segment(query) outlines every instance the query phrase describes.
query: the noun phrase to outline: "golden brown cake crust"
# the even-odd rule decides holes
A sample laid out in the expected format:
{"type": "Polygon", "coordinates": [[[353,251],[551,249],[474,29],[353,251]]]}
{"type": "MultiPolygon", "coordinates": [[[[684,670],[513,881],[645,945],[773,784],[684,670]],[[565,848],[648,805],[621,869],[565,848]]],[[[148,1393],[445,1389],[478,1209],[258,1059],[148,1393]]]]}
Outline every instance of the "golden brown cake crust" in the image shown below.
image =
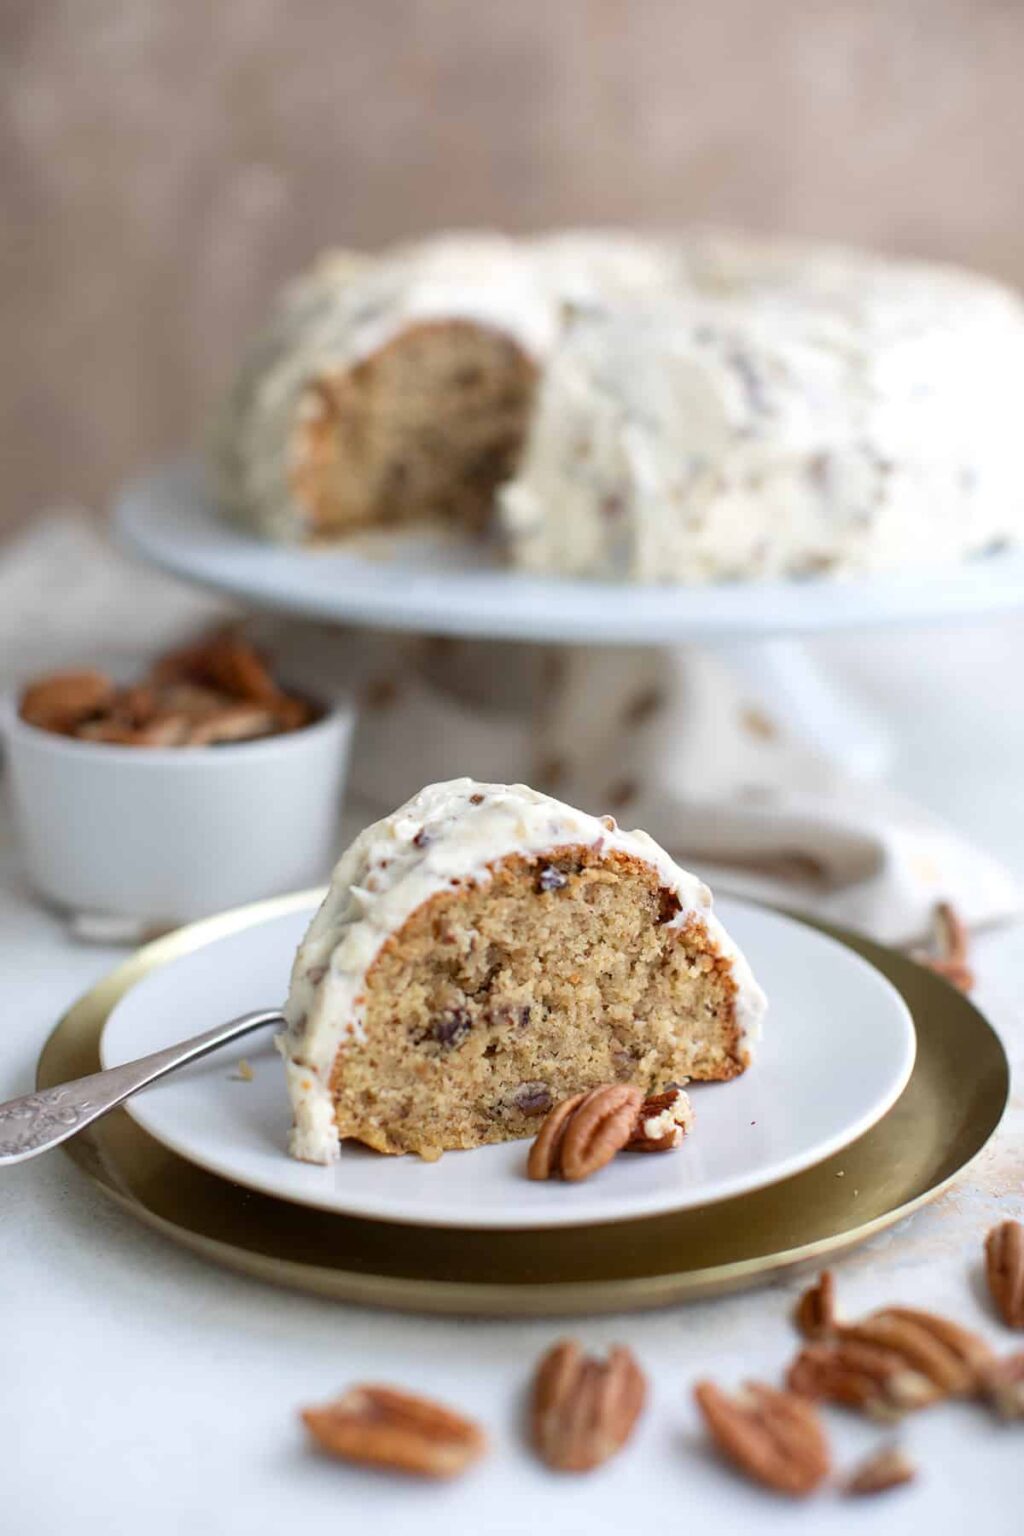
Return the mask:
{"type": "Polygon", "coordinates": [[[430,1159],[444,1150],[533,1135],[550,1105],[572,1093],[610,1081],[632,1082],[648,1093],[687,1079],[726,1081],[748,1065],[730,957],[720,954],[698,916],[672,927],[680,906],[651,865],[627,854],[580,845],[561,847],[542,857],[511,856],[496,863],[487,882],[461,882],[424,902],[382,946],[366,976],[363,1037],[340,1048],[330,1077],[338,1132],[388,1153],[417,1152],[430,1159]]]}
{"type": "Polygon", "coordinates": [[[300,400],[290,446],[290,488],[302,510],[309,538],[324,541],[356,529],[428,521],[450,522],[473,530],[483,527],[491,512],[495,487],[513,473],[522,447],[537,380],[536,366],[510,336],[479,323],[459,319],[411,323],[369,356],[343,371],[311,379],[300,400]]]}

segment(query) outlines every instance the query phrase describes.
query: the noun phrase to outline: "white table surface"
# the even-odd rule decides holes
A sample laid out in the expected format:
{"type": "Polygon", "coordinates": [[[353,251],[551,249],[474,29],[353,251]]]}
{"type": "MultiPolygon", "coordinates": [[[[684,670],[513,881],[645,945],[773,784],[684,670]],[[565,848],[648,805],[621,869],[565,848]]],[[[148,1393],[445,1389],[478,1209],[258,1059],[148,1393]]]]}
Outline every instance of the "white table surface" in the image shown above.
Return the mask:
{"type": "MultiPolygon", "coordinates": [[[[919,1485],[865,1504],[823,1495],[804,1509],[751,1488],[708,1455],[688,1389],[704,1373],[727,1385],[749,1375],[775,1380],[796,1342],[786,1317],[799,1282],[666,1312],[560,1323],[455,1321],[373,1313],[281,1292],[208,1266],[145,1229],[106,1201],[60,1153],[0,1173],[0,1531],[17,1536],[69,1536],[73,1533],[279,1536],[300,1530],[532,1533],[812,1529],[817,1532],[883,1531],[1019,1533],[1024,1426],[996,1427],[977,1407],[943,1406],[908,1421],[900,1436],[922,1466],[919,1485]],[[426,1390],[480,1418],[494,1437],[490,1459],[450,1488],[402,1482],[332,1463],[307,1453],[294,1411],[362,1377],[426,1390]],[[634,1442],[616,1462],[590,1477],[557,1477],[533,1463],[520,1434],[522,1392],[534,1359],[565,1330],[596,1347],[621,1339],[633,1347],[651,1378],[653,1398],[634,1442]]],[[[1020,705],[1024,625],[1007,623],[945,633],[830,643],[849,677],[904,730],[897,781],[1024,869],[1024,712],[1020,705]]],[[[993,1322],[980,1283],[980,1240],[994,1221],[1024,1214],[1024,1105],[1018,1089],[998,1141],[951,1193],[838,1265],[841,1296],[849,1313],[896,1301],[948,1312],[1010,1350],[1016,1341],[993,1322]]],[[[21,883],[6,821],[0,823],[0,969],[6,993],[0,1037],[0,1098],[29,1089],[40,1045],[62,1009],[121,958],[120,951],[73,947],[56,919],[33,906],[21,883]]],[[[977,945],[978,999],[1005,1036],[1019,1080],[1024,1048],[1024,926],[981,937],[977,945]]],[[[883,1439],[885,1433],[841,1413],[828,1414],[837,1461],[844,1467],[883,1439]]]]}

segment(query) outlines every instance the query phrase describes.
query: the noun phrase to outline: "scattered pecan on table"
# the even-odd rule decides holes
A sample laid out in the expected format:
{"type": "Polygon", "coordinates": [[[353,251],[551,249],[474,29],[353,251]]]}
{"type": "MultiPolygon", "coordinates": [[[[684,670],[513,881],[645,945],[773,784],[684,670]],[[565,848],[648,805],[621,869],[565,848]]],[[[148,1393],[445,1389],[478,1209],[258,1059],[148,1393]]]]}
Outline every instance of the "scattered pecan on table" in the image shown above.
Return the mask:
{"type": "Polygon", "coordinates": [[[318,1448],[334,1457],[384,1469],[438,1479],[456,1477],[484,1455],[488,1444],[483,1430],[474,1422],[440,1403],[384,1385],[361,1384],[352,1386],[336,1402],[301,1411],[302,1420],[318,1448]]]}
{"type": "Polygon", "coordinates": [[[907,1484],[915,1479],[917,1474],[916,1466],[898,1446],[886,1446],[871,1455],[855,1469],[844,1485],[843,1492],[855,1496],[872,1495],[888,1491],[907,1484]]]}
{"type": "Polygon", "coordinates": [[[737,1393],[727,1394],[711,1381],[700,1381],[694,1389],[695,1400],[711,1436],[720,1451],[750,1479],[777,1492],[795,1497],[806,1497],[822,1484],[830,1471],[830,1454],[826,1435],[817,1412],[806,1397],[750,1381],[737,1393]]]}
{"type": "Polygon", "coordinates": [[[630,1349],[615,1345],[604,1360],[585,1355],[577,1340],[562,1340],[555,1344],[540,1361],[535,1375],[530,1408],[531,1442],[545,1464],[559,1471],[581,1472],[592,1470],[619,1452],[631,1436],[645,1403],[646,1380],[630,1349]]]}
{"type": "Polygon", "coordinates": [[[1019,1221],[1008,1220],[990,1230],[985,1239],[986,1276],[990,1293],[1004,1323],[1012,1329],[1024,1329],[1024,1226],[1019,1221]]]}
{"type": "Polygon", "coordinates": [[[954,986],[965,993],[973,990],[975,983],[974,973],[969,963],[969,936],[966,926],[956,909],[949,902],[941,902],[936,905],[933,916],[933,930],[931,948],[913,950],[913,959],[942,976],[954,986]]]}

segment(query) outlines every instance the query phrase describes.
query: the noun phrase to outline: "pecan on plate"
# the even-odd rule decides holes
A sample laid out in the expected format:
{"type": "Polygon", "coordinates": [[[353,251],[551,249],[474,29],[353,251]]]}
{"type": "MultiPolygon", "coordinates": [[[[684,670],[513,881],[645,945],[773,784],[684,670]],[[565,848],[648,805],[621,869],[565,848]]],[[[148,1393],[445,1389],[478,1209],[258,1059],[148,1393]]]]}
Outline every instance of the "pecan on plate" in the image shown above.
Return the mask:
{"type": "Polygon", "coordinates": [[[853,1496],[877,1494],[905,1485],[915,1479],[917,1472],[916,1466],[898,1446],[887,1446],[875,1452],[859,1465],[845,1483],[843,1491],[853,1496]]]}
{"type": "Polygon", "coordinates": [[[729,1396],[710,1381],[700,1381],[694,1389],[695,1398],[706,1425],[719,1450],[753,1481],[781,1493],[799,1497],[808,1495],[822,1483],[830,1470],[830,1455],[827,1440],[815,1408],[802,1396],[748,1381],[741,1390],[729,1396]]]}
{"type": "Polygon", "coordinates": [[[562,1101],[547,1116],[529,1153],[527,1172],[530,1179],[543,1180],[558,1176],[567,1181],[580,1181],[602,1168],[625,1146],[633,1131],[642,1099],[641,1090],[629,1084],[608,1084],[562,1101]]]}
{"type": "Polygon", "coordinates": [[[677,1149],[693,1126],[693,1112],[689,1097],[681,1087],[675,1087],[658,1094],[650,1095],[643,1100],[634,1130],[625,1145],[625,1151],[659,1152],[677,1149]]]}
{"type": "Polygon", "coordinates": [[[834,1276],[830,1270],[823,1270],[817,1281],[801,1294],[794,1309],[793,1318],[797,1330],[809,1341],[816,1341],[830,1337],[836,1332],[837,1316],[834,1276]]]}
{"type": "Polygon", "coordinates": [[[486,1451],[486,1436],[477,1424],[441,1404],[388,1386],[361,1384],[350,1387],[339,1399],[321,1407],[302,1410],[301,1417],[317,1446],[332,1456],[368,1465],[433,1478],[446,1478],[458,1475],[486,1451]]]}
{"type": "Polygon", "coordinates": [[[985,1239],[986,1276],[990,1292],[1002,1319],[1007,1326],[1014,1329],[1024,1329],[1024,1225],[1014,1220],[1008,1220],[990,1230],[985,1239]]]}
{"type": "Polygon", "coordinates": [[[578,1472],[592,1470],[619,1452],[631,1436],[646,1397],[646,1380],[630,1349],[615,1345],[604,1360],[585,1355],[577,1341],[564,1339],[555,1344],[540,1361],[534,1379],[530,1409],[531,1441],[542,1460],[554,1470],[578,1472]]]}

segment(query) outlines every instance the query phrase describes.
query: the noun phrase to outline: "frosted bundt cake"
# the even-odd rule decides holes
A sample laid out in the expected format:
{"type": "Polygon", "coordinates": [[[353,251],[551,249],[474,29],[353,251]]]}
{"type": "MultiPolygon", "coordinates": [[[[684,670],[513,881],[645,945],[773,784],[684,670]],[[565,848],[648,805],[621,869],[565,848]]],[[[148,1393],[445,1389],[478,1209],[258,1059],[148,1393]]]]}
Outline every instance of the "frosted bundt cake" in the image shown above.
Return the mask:
{"type": "Polygon", "coordinates": [[[285,1033],[280,1038],[293,1110],[292,1154],[315,1163],[332,1161],[344,1137],[388,1153],[416,1152],[423,1156],[534,1134],[551,1105],[583,1089],[618,1080],[652,1091],[686,1080],[727,1080],[747,1067],[765,1000],[747,965],[712,914],[710,893],[642,832],[628,833],[527,788],[459,780],[427,787],[392,815],[363,831],[343,857],[294,962],[285,1033]]]}
{"type": "Polygon", "coordinates": [[[1016,294],[969,272],[824,247],[774,244],[697,233],[671,241],[572,233],[524,242],[486,235],[446,236],[369,258],[333,257],[290,289],[242,369],[218,434],[218,498],[228,514],[269,538],[322,543],[362,528],[431,521],[467,530],[500,526],[509,562],[533,571],[629,580],[686,582],[870,570],[955,560],[1021,536],[1024,517],[1018,406],[1024,387],[1024,308],[1016,294]]]}

